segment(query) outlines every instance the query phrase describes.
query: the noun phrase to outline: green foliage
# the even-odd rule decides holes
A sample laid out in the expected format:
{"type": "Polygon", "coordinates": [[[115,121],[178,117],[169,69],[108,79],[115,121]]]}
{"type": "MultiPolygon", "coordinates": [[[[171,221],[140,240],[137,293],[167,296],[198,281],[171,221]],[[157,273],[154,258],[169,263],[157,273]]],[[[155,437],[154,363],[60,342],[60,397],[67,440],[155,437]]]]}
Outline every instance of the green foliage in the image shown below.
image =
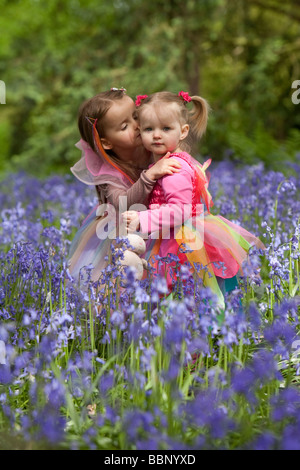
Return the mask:
{"type": "Polygon", "coordinates": [[[6,82],[6,104],[0,106],[0,171],[18,167],[41,174],[57,171],[66,172],[79,156],[74,146],[79,137],[76,120],[78,108],[83,100],[111,86],[125,86],[130,96],[165,89],[176,91],[183,89],[193,94],[201,94],[207,98],[213,110],[207,135],[198,150],[202,153],[209,153],[219,160],[230,148],[242,161],[251,162],[260,159],[271,165],[281,158],[291,159],[298,150],[300,119],[298,108],[291,100],[293,80],[299,79],[299,21],[293,0],[281,5],[280,1],[214,0],[204,1],[152,0],[128,0],[109,2],[102,0],[50,0],[46,3],[38,0],[0,0],[1,15],[0,20],[0,79],[6,82]]]}
{"type": "MultiPolygon", "coordinates": [[[[215,153],[210,153],[215,160],[220,160],[225,157],[230,158],[241,163],[254,164],[263,161],[266,167],[285,173],[285,163],[294,160],[300,148],[300,130],[294,129],[290,130],[284,142],[277,141],[268,131],[260,120],[251,134],[247,135],[241,130],[234,129],[216,125],[215,129],[220,132],[215,134],[217,140],[221,141],[224,137],[224,132],[226,132],[226,139],[227,147],[223,153],[218,154],[218,148],[216,148],[215,153]]],[[[206,144],[204,148],[206,150],[208,146],[206,144]]]]}
{"type": "Polygon", "coordinates": [[[1,151],[0,168],[0,172],[4,169],[5,165],[5,163],[8,159],[9,153],[9,132],[10,128],[8,119],[6,120],[0,120],[0,133],[1,151]]]}

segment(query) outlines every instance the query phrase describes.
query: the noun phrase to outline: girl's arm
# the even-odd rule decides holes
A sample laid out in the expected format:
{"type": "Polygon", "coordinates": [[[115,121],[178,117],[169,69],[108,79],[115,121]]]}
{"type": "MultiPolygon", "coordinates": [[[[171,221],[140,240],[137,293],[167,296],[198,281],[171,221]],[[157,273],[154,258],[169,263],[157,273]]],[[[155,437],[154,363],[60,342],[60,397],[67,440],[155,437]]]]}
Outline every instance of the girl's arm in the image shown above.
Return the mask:
{"type": "Polygon", "coordinates": [[[148,197],[157,181],[157,180],[166,175],[171,175],[179,171],[180,171],[181,165],[176,159],[169,158],[169,153],[161,159],[147,170],[143,170],[138,180],[129,188],[120,189],[108,184],[106,185],[105,194],[108,202],[112,204],[115,208],[119,208],[119,200],[120,196],[127,196],[127,208],[122,206],[123,210],[128,209],[134,204],[138,203],[147,205],[148,197]]]}
{"type": "Polygon", "coordinates": [[[105,192],[106,197],[108,202],[111,203],[117,210],[119,207],[119,200],[120,196],[127,196],[127,209],[134,204],[139,203],[146,205],[149,195],[153,189],[154,185],[156,184],[156,180],[153,180],[147,177],[146,170],[144,170],[141,174],[139,179],[129,188],[121,189],[109,184],[106,185],[105,192]]]}
{"type": "Polygon", "coordinates": [[[137,212],[131,211],[125,213],[123,218],[129,227],[130,232],[138,229],[142,234],[147,234],[166,229],[167,230],[172,227],[183,224],[190,216],[191,212],[192,192],[192,186],[193,172],[187,163],[181,160],[182,164],[182,168],[179,173],[164,177],[160,180],[166,203],[158,208],[153,208],[146,211],[137,212]]]}

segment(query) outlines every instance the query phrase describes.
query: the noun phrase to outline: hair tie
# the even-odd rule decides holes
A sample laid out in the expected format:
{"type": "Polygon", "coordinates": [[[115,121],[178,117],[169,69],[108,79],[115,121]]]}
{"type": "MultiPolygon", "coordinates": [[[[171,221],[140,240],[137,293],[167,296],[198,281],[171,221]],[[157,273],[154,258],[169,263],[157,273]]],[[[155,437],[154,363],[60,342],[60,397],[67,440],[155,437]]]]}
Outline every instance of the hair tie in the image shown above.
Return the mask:
{"type": "Polygon", "coordinates": [[[192,100],[193,99],[189,96],[188,92],[180,91],[178,94],[178,96],[182,98],[185,102],[191,102],[192,100]]]}
{"type": "Polygon", "coordinates": [[[149,96],[147,95],[137,95],[136,98],[135,104],[138,108],[141,104],[142,100],[146,99],[149,96]]]}
{"type": "Polygon", "coordinates": [[[123,87],[119,88],[115,87],[113,87],[109,90],[114,91],[123,91],[125,93],[128,91],[123,87]]]}

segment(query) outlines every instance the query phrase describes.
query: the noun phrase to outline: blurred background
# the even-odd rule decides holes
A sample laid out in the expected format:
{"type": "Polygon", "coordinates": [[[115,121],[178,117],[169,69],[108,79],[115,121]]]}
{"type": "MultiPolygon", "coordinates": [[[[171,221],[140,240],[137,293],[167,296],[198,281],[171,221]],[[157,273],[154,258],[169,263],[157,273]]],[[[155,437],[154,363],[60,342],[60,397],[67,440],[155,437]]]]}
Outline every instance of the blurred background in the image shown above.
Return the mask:
{"type": "Polygon", "coordinates": [[[212,108],[208,131],[198,149],[198,156],[211,156],[215,161],[229,159],[243,163],[263,162],[269,168],[282,170],[285,163],[299,158],[300,146],[300,104],[293,103],[292,96],[296,91],[291,84],[300,78],[300,10],[298,0],[153,0],[0,0],[0,78],[6,85],[6,103],[0,105],[0,176],[9,171],[24,170],[41,177],[54,173],[68,173],[70,167],[81,157],[74,145],[79,139],[77,127],[77,112],[81,102],[99,92],[112,87],[125,87],[131,97],[166,89],[175,92],[182,90],[203,96],[208,100],[212,108]]]}

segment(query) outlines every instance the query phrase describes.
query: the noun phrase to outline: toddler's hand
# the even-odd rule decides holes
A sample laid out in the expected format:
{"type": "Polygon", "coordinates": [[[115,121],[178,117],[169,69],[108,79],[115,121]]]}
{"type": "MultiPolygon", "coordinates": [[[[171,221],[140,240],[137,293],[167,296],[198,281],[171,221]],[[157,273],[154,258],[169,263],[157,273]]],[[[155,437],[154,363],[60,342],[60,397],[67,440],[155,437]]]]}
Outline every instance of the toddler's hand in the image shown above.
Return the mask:
{"type": "Polygon", "coordinates": [[[169,152],[158,161],[150,168],[146,171],[146,175],[152,180],[156,180],[166,175],[171,175],[180,171],[181,165],[177,160],[170,158],[169,157],[170,153],[169,152]]]}
{"type": "Polygon", "coordinates": [[[123,220],[126,226],[128,233],[132,233],[138,231],[140,227],[140,221],[139,217],[138,212],[134,211],[125,211],[122,215],[123,220]]]}

